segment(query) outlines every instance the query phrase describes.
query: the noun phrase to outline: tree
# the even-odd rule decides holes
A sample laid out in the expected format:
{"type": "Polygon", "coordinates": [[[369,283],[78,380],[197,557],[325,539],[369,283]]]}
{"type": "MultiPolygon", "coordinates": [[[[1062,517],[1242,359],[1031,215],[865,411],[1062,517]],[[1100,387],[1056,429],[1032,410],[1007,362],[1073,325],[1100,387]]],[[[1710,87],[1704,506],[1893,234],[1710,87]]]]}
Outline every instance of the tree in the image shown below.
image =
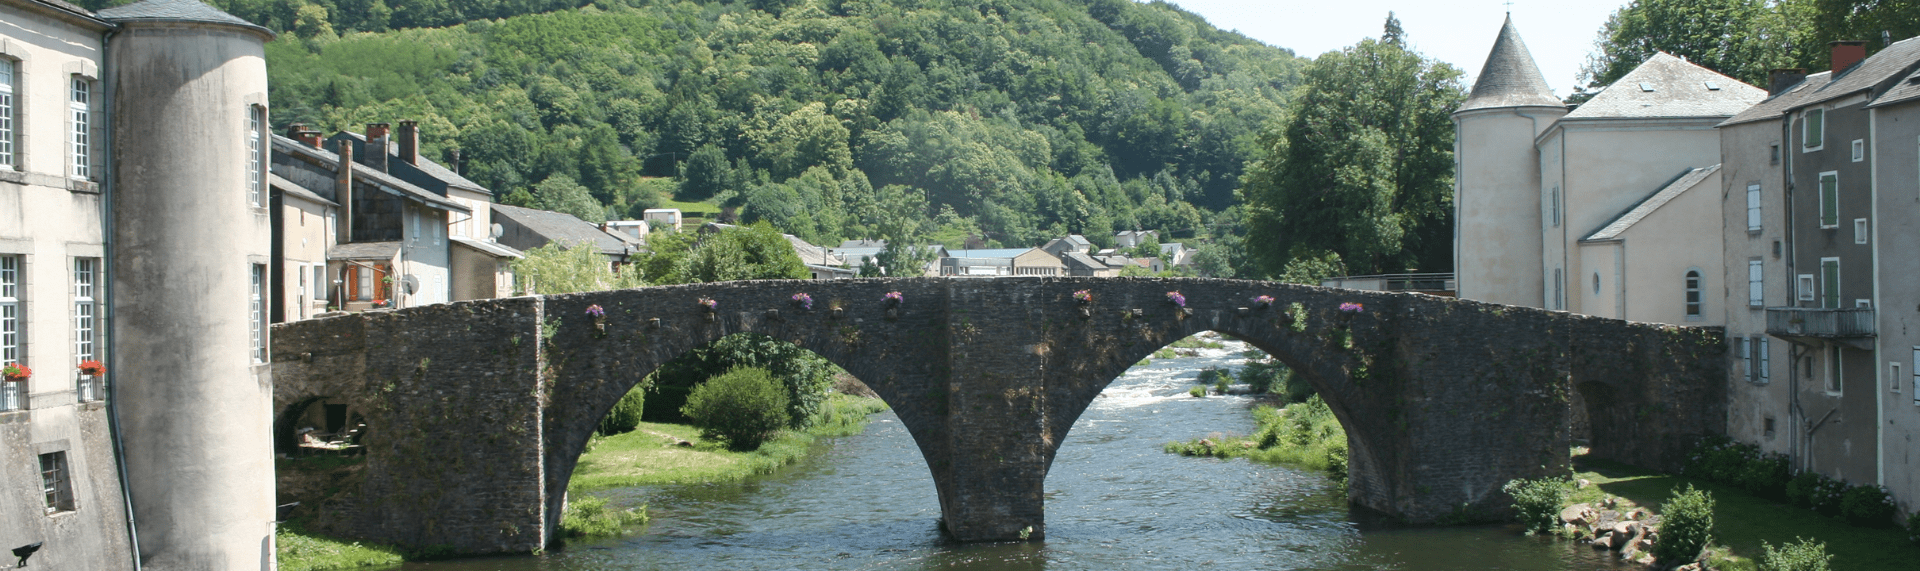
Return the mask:
{"type": "MultiPolygon", "coordinates": [[[[792,244],[769,224],[762,222],[747,226],[705,235],[697,245],[675,262],[671,272],[660,277],[660,283],[694,283],[762,279],[804,279],[810,275],[794,251],[792,244]]],[[[654,265],[643,261],[650,268],[654,265]]]]}
{"type": "Polygon", "coordinates": [[[722,440],[732,449],[740,451],[754,450],[780,430],[786,427],[788,401],[780,386],[766,370],[749,367],[742,367],[729,370],[692,390],[682,411],[706,437],[722,440]]]}
{"type": "Polygon", "coordinates": [[[690,155],[684,164],[679,187],[681,197],[687,200],[701,200],[712,196],[724,190],[736,190],[736,176],[722,149],[714,145],[704,145],[690,155]]]}
{"type": "Polygon", "coordinates": [[[1579,78],[1583,90],[1572,99],[1583,102],[1625,75],[1658,52],[1665,52],[1750,84],[1766,86],[1769,70],[1788,63],[1791,44],[1786,22],[1767,0],[1634,0],[1611,15],[1595,42],[1595,49],[1581,69],[1579,78]]]}
{"type": "Polygon", "coordinates": [[[556,294],[623,289],[647,285],[638,271],[613,272],[608,258],[590,243],[566,244],[556,241],[525,252],[525,256],[513,263],[517,289],[526,294],[556,294]]]}
{"type": "Polygon", "coordinates": [[[591,195],[587,188],[577,183],[569,176],[557,173],[535,186],[534,196],[537,209],[570,214],[587,222],[597,224],[605,222],[606,218],[605,207],[591,195]]]}
{"type": "Polygon", "coordinates": [[[1366,39],[1354,46],[1324,55],[1305,70],[1305,81],[1286,120],[1260,138],[1266,155],[1249,168],[1241,190],[1248,218],[1248,252],[1267,273],[1281,273],[1296,256],[1333,251],[1354,270],[1372,272],[1399,271],[1415,266],[1431,271],[1451,266],[1445,256],[1417,256],[1427,242],[1451,240],[1452,163],[1453,131],[1450,114],[1465,97],[1458,70],[1394,43],[1366,39]]]}

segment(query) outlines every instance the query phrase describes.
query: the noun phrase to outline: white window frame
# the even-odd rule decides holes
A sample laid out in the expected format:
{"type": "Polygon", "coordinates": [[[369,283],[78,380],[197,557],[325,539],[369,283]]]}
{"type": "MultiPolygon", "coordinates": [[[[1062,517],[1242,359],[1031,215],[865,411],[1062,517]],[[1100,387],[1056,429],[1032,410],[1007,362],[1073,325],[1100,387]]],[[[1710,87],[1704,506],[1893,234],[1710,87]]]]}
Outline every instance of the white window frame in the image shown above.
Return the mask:
{"type": "Polygon", "coordinates": [[[1824,108],[1815,107],[1803,111],[1801,125],[1803,149],[1803,153],[1819,151],[1824,149],[1824,108]],[[1809,144],[1815,142],[1819,144],[1809,144]]]}
{"type": "MultiPolygon", "coordinates": [[[[98,287],[100,272],[100,261],[96,258],[73,258],[73,320],[74,364],[97,359],[99,322],[98,287]]],[[[90,376],[79,373],[76,366],[76,392],[79,400],[84,401],[95,400],[90,376]]]]}
{"type": "Polygon", "coordinates": [[[1854,244],[1867,244],[1869,240],[1868,235],[1869,226],[1867,218],[1857,218],[1853,220],[1854,234],[1854,244]]]}
{"type": "Polygon", "coordinates": [[[1891,392],[1897,394],[1901,392],[1900,382],[1904,376],[1902,373],[1902,362],[1894,361],[1889,363],[1890,368],[1889,385],[1891,392]]]}
{"type": "Polygon", "coordinates": [[[1820,265],[1821,271],[1819,275],[1820,289],[1818,297],[1822,308],[1833,309],[1840,309],[1840,284],[1842,273],[1841,260],[1837,257],[1825,257],[1820,259],[1820,265]],[[1828,261],[1833,263],[1832,280],[1829,284],[1827,267],[1828,261]]]}
{"type": "Polygon", "coordinates": [[[1822,373],[1823,387],[1826,394],[1833,396],[1840,396],[1844,394],[1844,365],[1842,357],[1843,351],[1838,345],[1828,345],[1821,353],[1824,363],[1822,363],[1822,373]]]}
{"type": "Polygon", "coordinates": [[[1770,384],[1770,338],[1765,335],[1756,335],[1754,339],[1757,345],[1757,384],[1770,384]]]}
{"type": "Polygon", "coordinates": [[[69,171],[72,178],[86,180],[91,178],[92,170],[92,140],[91,133],[92,123],[91,102],[93,98],[93,82],[81,75],[74,75],[70,78],[68,107],[69,113],[68,129],[69,157],[69,171]]]}
{"type": "Polygon", "coordinates": [[[1747,230],[1751,233],[1757,233],[1763,230],[1762,209],[1762,186],[1758,183],[1750,183],[1747,188],[1747,230]]]}
{"type": "Polygon", "coordinates": [[[1851,140],[1850,151],[1850,157],[1852,162],[1860,162],[1864,161],[1865,155],[1865,147],[1864,140],[1860,139],[1851,140]]]}
{"type": "Polygon", "coordinates": [[[1689,268],[1683,276],[1683,305],[1685,320],[1690,321],[1697,321],[1704,320],[1705,311],[1704,272],[1698,268],[1689,268]]]}
{"type": "Polygon", "coordinates": [[[1816,279],[1814,274],[1799,274],[1797,277],[1797,286],[1796,297],[1798,301],[1814,301],[1816,298],[1816,279]]]}
{"type": "Polygon", "coordinates": [[[1750,308],[1764,308],[1764,260],[1755,258],[1749,260],[1748,267],[1749,286],[1748,290],[1749,296],[1748,304],[1750,308]]]}
{"type": "MultiPolygon", "coordinates": [[[[24,305],[20,297],[24,290],[22,283],[24,260],[22,255],[0,255],[0,366],[12,363],[23,363],[25,359],[23,347],[25,316],[24,305]]],[[[0,411],[20,410],[25,408],[25,388],[19,383],[0,381],[0,411]]]]}
{"type": "Polygon", "coordinates": [[[266,312],[265,304],[266,266],[262,264],[249,264],[251,281],[249,305],[251,342],[250,353],[254,363],[264,363],[266,359],[266,334],[265,330],[266,312]]]}
{"type": "Polygon", "coordinates": [[[331,289],[331,282],[328,278],[325,264],[313,264],[311,268],[313,287],[316,292],[313,296],[313,301],[330,303],[332,294],[331,289]]]}
{"type": "Polygon", "coordinates": [[[16,97],[20,66],[18,60],[0,56],[0,169],[17,169],[19,164],[18,160],[17,130],[16,117],[17,101],[16,97]]]}
{"type": "Polygon", "coordinates": [[[247,192],[248,204],[254,207],[263,207],[265,203],[265,189],[266,185],[264,140],[265,108],[259,105],[249,105],[248,110],[248,127],[247,136],[249,153],[248,162],[248,187],[247,192]]]}
{"type": "Polygon", "coordinates": [[[72,488],[72,478],[71,465],[68,461],[66,451],[56,451],[39,455],[39,469],[41,475],[45,513],[49,515],[62,512],[70,512],[75,510],[72,488]]]}
{"type": "Polygon", "coordinates": [[[1910,387],[1910,393],[1916,406],[1920,406],[1920,346],[1912,346],[1912,356],[1913,360],[1909,369],[1912,376],[1910,387]]]}
{"type": "Polygon", "coordinates": [[[1839,174],[1836,170],[1818,173],[1817,179],[1818,221],[1821,229],[1830,229],[1838,227],[1839,211],[1839,174]],[[1832,181],[1829,187],[1828,181],[1832,181]]]}

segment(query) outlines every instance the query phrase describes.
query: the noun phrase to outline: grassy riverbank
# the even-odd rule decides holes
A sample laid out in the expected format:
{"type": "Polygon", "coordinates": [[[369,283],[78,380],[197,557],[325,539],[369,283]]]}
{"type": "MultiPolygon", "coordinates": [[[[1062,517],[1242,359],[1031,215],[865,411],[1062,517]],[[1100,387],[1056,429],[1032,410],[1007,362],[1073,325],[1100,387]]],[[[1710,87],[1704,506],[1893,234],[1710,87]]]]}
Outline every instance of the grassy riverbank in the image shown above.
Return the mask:
{"type": "Polygon", "coordinates": [[[1855,571],[1911,571],[1920,559],[1920,548],[1909,542],[1905,531],[1897,528],[1869,528],[1853,526],[1845,521],[1752,495],[1742,489],[1683,476],[1654,472],[1611,462],[1578,458],[1575,478],[1588,479],[1596,485],[1575,491],[1571,502],[1593,502],[1608,494],[1656,511],[1675,489],[1690,484],[1711,494],[1715,502],[1713,538],[1716,571],[1741,571],[1758,569],[1755,561],[1762,552],[1761,541],[1778,546],[1803,536],[1826,544],[1828,553],[1833,554],[1832,569],[1855,571]]]}
{"type": "Polygon", "coordinates": [[[886,410],[886,406],[878,399],[835,394],[823,405],[823,413],[812,428],[802,431],[788,431],[750,452],[732,452],[722,444],[701,439],[697,428],[688,425],[642,422],[634,431],[601,439],[588,453],[581,455],[568,489],[576,493],[610,488],[668,484],[682,484],[737,480],[769,472],[803,458],[817,438],[854,435],[866,429],[868,415],[886,410]]]}
{"type": "Polygon", "coordinates": [[[1168,442],[1163,448],[1166,452],[1194,456],[1210,456],[1220,458],[1244,457],[1254,461],[1285,464],[1326,472],[1337,481],[1345,480],[1348,454],[1345,432],[1326,404],[1316,395],[1306,401],[1279,408],[1263,405],[1251,410],[1258,427],[1252,436],[1223,435],[1218,433],[1186,442],[1168,442]]]}

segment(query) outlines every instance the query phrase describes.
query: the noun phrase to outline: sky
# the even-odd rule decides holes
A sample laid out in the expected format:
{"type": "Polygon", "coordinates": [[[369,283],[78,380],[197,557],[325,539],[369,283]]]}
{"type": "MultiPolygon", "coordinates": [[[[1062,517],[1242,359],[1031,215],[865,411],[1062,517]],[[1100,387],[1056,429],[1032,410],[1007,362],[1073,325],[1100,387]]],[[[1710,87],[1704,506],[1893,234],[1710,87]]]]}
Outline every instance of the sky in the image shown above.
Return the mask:
{"type": "Polygon", "coordinates": [[[1563,97],[1573,90],[1579,70],[1609,14],[1627,3],[1622,0],[1603,0],[1588,2],[1513,0],[1510,8],[1501,0],[1167,0],[1184,9],[1202,16],[1218,28],[1235,30],[1254,39],[1312,58],[1356,43],[1364,37],[1379,37],[1387,12],[1392,11],[1400,19],[1410,45],[1425,55],[1451,64],[1467,73],[1466,86],[1471,86],[1491,48],[1507,10],[1511,9],[1515,24],[1554,93],[1563,97]]]}

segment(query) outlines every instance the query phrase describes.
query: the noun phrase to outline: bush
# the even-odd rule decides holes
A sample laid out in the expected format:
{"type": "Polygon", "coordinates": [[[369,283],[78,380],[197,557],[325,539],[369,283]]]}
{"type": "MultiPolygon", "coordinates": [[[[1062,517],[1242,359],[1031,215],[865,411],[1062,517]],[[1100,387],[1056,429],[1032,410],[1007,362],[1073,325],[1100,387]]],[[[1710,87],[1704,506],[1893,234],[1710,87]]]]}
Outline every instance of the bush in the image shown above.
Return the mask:
{"type": "Polygon", "coordinates": [[[618,535],[624,532],[626,527],[646,523],[649,519],[645,507],[621,511],[609,509],[605,499],[593,496],[583,496],[570,500],[564,511],[559,530],[562,536],[567,538],[604,537],[618,535]]]}
{"type": "Polygon", "coordinates": [[[1875,485],[1861,485],[1850,489],[1843,496],[1840,503],[1841,514],[1852,524],[1865,527],[1887,527],[1891,525],[1897,512],[1897,507],[1891,494],[1883,487],[1875,485]]]}
{"type": "Polygon", "coordinates": [[[1798,542],[1782,544],[1778,549],[1762,540],[1763,552],[1759,558],[1759,571],[1828,571],[1831,558],[1826,552],[1824,543],[1817,543],[1809,539],[1798,538],[1798,542]]]}
{"type": "Polygon", "coordinates": [[[789,423],[787,394],[783,387],[764,369],[740,367],[709,380],[692,390],[682,411],[702,432],[704,437],[721,440],[734,450],[754,450],[789,423]]]}
{"type": "Polygon", "coordinates": [[[1205,386],[1196,386],[1191,388],[1188,392],[1190,395],[1196,398],[1201,398],[1206,396],[1207,392],[1205,386]]]}
{"type": "Polygon", "coordinates": [[[1757,496],[1778,500],[1784,497],[1786,487],[1791,477],[1791,464],[1787,456],[1775,453],[1762,455],[1747,462],[1744,468],[1740,472],[1737,484],[1748,492],[1757,496]]]}
{"type": "Polygon", "coordinates": [[[1683,564],[1696,559],[1712,539],[1714,501],[1710,494],[1696,489],[1689,483],[1684,490],[1677,490],[1662,506],[1660,511],[1663,521],[1657,540],[1652,550],[1658,561],[1668,566],[1683,564]]]}
{"type": "Polygon", "coordinates": [[[1917,511],[1908,517],[1906,524],[1909,540],[1916,545],[1920,545],[1920,511],[1917,511]]]}
{"type": "Polygon", "coordinates": [[[1792,477],[1786,485],[1785,494],[1789,504],[1805,509],[1813,509],[1813,498],[1816,491],[1824,477],[1814,472],[1802,472],[1792,477]]]}
{"type": "Polygon", "coordinates": [[[1517,479],[1508,482],[1502,490],[1514,498],[1513,507],[1517,514],[1518,521],[1525,525],[1527,534],[1550,533],[1560,526],[1559,514],[1570,492],[1568,484],[1564,479],[1542,478],[1537,480],[1517,479]]]}
{"type": "Polygon", "coordinates": [[[637,427],[643,416],[646,388],[641,386],[635,386],[626,393],[614,406],[607,416],[601,420],[596,431],[599,435],[607,436],[626,433],[633,430],[637,427]]]}

